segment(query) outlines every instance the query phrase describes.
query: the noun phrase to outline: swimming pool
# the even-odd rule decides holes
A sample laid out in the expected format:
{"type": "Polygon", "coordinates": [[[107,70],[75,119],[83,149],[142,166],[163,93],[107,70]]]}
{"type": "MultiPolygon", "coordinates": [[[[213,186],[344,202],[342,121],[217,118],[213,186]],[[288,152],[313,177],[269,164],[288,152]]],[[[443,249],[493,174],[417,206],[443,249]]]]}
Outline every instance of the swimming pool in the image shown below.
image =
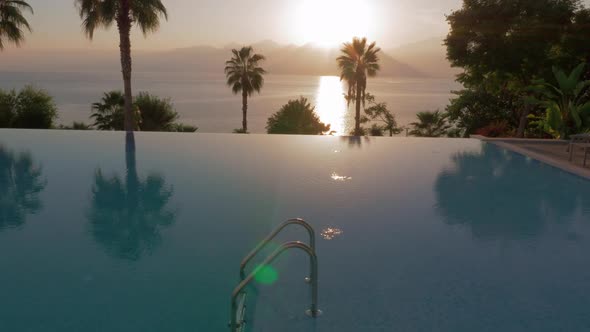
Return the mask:
{"type": "MultiPolygon", "coordinates": [[[[228,331],[230,293],[239,280],[239,260],[277,225],[291,217],[305,218],[322,236],[318,238],[319,274],[319,307],[325,313],[314,321],[303,314],[309,305],[309,292],[302,280],[307,274],[307,256],[292,252],[274,264],[277,276],[258,286],[248,301],[249,331],[590,331],[590,182],[478,140],[308,137],[197,134],[135,134],[135,151],[127,149],[125,133],[0,130],[0,331],[126,331],[228,331]]],[[[305,239],[306,234],[294,227],[281,236],[280,241],[305,239]]]]}

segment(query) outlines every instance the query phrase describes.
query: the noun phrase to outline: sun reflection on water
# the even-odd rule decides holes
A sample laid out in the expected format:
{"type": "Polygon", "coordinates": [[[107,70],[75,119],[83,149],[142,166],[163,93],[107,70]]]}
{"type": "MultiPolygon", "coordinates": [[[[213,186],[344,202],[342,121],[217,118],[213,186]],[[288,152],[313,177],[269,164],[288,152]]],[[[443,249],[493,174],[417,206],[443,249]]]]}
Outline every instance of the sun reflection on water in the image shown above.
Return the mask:
{"type": "Polygon", "coordinates": [[[332,240],[337,237],[341,235],[342,235],[343,231],[341,230],[342,229],[329,227],[322,230],[321,235],[325,240],[332,240]]]}
{"type": "Polygon", "coordinates": [[[333,135],[341,136],[346,134],[346,118],[347,106],[344,97],[345,90],[343,84],[338,77],[334,76],[320,76],[320,82],[316,97],[316,111],[322,122],[329,124],[333,135]]]}
{"type": "Polygon", "coordinates": [[[334,172],[334,173],[331,174],[331,179],[335,181],[339,181],[343,182],[345,181],[352,180],[352,177],[347,176],[343,176],[338,174],[334,172]]]}

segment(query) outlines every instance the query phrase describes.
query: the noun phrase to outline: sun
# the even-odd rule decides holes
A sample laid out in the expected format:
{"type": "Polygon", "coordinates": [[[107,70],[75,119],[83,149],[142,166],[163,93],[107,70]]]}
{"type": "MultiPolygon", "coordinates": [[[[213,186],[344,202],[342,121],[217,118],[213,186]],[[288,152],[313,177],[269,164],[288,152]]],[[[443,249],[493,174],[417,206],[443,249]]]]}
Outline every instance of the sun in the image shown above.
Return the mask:
{"type": "Polygon", "coordinates": [[[324,47],[330,47],[337,46],[344,42],[351,40],[354,36],[363,37],[370,37],[375,21],[375,17],[371,7],[368,1],[342,0],[302,0],[293,11],[292,21],[293,32],[294,37],[300,44],[311,43],[324,47]]]}

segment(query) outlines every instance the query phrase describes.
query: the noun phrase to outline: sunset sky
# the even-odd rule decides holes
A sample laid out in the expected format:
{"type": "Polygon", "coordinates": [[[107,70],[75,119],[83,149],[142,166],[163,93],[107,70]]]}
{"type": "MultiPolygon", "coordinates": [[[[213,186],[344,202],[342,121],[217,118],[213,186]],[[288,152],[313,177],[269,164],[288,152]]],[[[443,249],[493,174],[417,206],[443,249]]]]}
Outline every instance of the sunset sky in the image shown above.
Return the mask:
{"type": "MultiPolygon", "coordinates": [[[[353,35],[366,35],[376,40],[385,48],[444,35],[448,29],[443,15],[460,6],[462,0],[360,0],[249,0],[163,0],[169,11],[169,21],[164,23],[159,32],[147,39],[135,37],[132,45],[139,49],[167,49],[205,44],[221,46],[231,42],[248,43],[269,39],[282,43],[302,44],[312,42],[324,45],[334,44],[353,35]],[[349,27],[350,17],[360,13],[360,27],[349,27]]],[[[86,40],[81,31],[79,18],[73,4],[75,0],[28,0],[35,10],[35,15],[30,19],[35,32],[27,38],[25,48],[115,48],[116,31],[99,32],[92,43],[86,40]]]]}

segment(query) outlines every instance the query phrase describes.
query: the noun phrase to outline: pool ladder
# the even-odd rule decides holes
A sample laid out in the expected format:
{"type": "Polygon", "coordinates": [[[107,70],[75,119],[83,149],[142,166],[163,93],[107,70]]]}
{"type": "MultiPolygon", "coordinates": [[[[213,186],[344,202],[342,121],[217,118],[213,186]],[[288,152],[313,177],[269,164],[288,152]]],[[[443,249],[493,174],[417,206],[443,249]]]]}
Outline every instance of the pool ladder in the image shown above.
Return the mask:
{"type": "Polygon", "coordinates": [[[246,294],[244,290],[254,279],[257,274],[264,268],[270,264],[284,252],[291,249],[299,249],[307,253],[310,259],[310,276],[305,278],[305,282],[311,285],[311,307],[305,313],[314,318],[322,314],[317,305],[318,262],[315,247],[315,231],[308,223],[301,219],[290,219],[282,224],[273,231],[244,258],[240,265],[240,277],[241,281],[237,286],[232,293],[231,304],[231,313],[229,326],[231,332],[243,332],[246,324],[245,317],[245,302],[246,294]],[[280,233],[289,225],[297,225],[306,229],[309,235],[309,245],[297,241],[285,243],[268,256],[254,271],[247,276],[245,274],[245,269],[249,262],[263,249],[280,233]]]}

